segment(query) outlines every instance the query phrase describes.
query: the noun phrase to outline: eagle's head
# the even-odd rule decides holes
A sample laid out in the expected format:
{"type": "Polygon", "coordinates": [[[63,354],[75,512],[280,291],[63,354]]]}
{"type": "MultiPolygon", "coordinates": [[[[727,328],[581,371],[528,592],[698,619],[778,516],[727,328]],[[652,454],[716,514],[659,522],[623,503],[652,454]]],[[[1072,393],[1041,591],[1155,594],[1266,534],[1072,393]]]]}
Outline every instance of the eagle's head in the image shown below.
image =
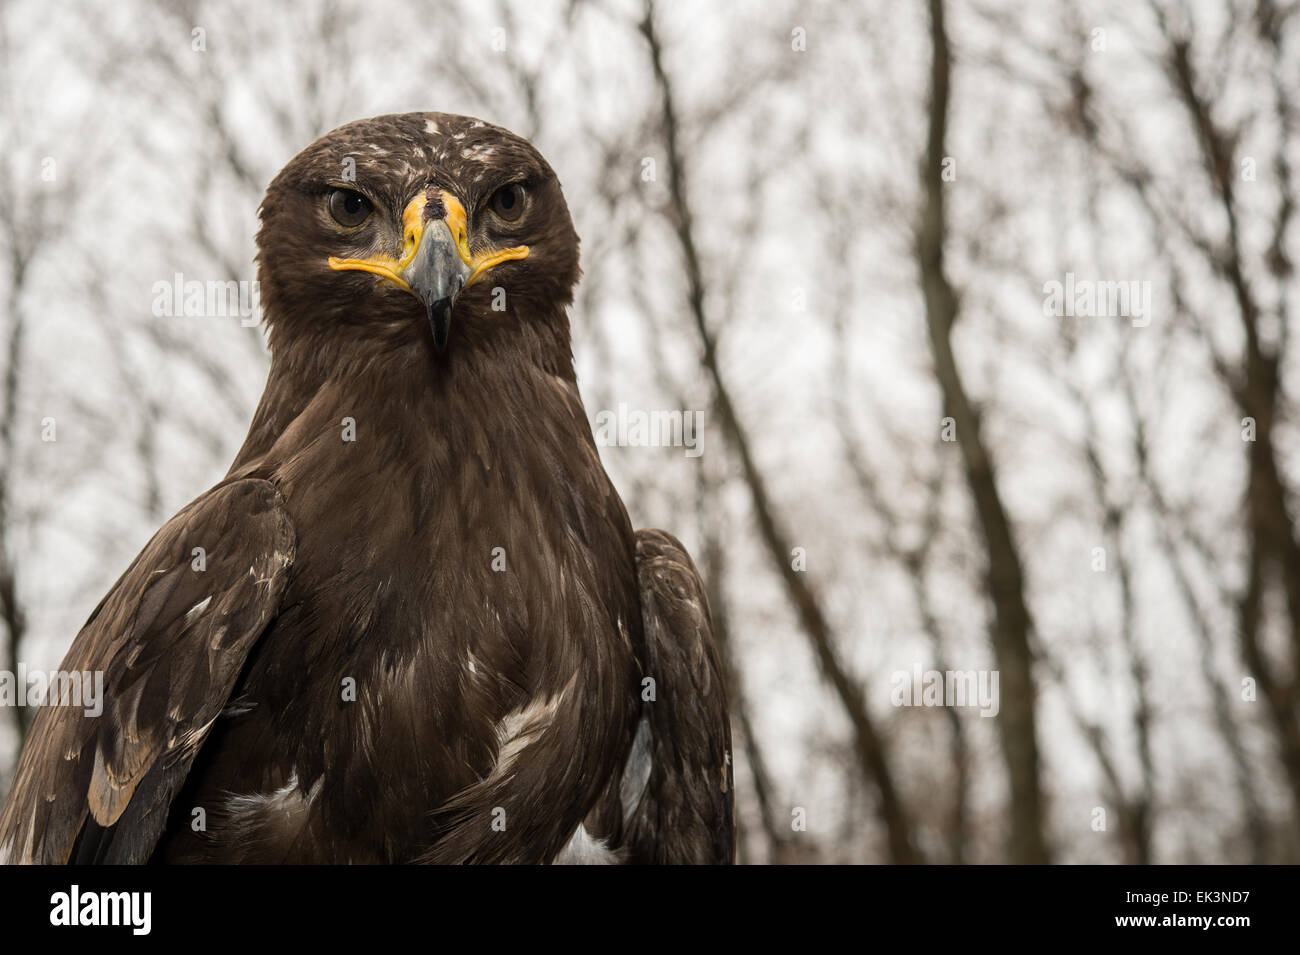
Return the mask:
{"type": "Polygon", "coordinates": [[[261,299],[273,342],[309,335],[318,342],[330,335],[409,342],[422,338],[441,354],[450,342],[512,342],[569,349],[566,308],[579,274],[577,236],[555,172],[529,142],[499,127],[467,117],[437,113],[407,113],[351,122],[320,138],[291,160],[271,183],[262,205],[258,260],[261,299]]]}

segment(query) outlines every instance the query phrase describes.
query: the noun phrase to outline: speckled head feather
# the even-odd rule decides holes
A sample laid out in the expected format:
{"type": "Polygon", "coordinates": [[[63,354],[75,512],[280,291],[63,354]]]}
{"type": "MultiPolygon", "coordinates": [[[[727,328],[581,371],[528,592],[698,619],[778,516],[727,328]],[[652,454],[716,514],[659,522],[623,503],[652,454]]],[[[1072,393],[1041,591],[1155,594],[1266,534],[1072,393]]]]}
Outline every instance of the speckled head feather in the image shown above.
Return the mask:
{"type": "Polygon", "coordinates": [[[441,217],[439,190],[445,190],[461,202],[467,216],[467,236],[470,252],[523,244],[531,250],[527,258],[495,265],[488,279],[467,287],[455,303],[454,337],[467,339],[466,348],[485,343],[535,345],[537,358],[560,368],[569,363],[567,311],[579,273],[579,241],[556,173],[529,142],[498,126],[468,117],[431,112],[387,115],[349,123],[318,139],[290,161],[271,183],[261,209],[262,225],[258,236],[261,300],[274,351],[296,336],[319,345],[323,330],[343,332],[356,323],[383,328],[380,342],[424,336],[421,304],[394,285],[366,272],[333,272],[328,257],[350,258],[401,251],[403,210],[419,195],[431,196],[424,218],[441,217]],[[361,228],[343,229],[329,217],[327,194],[338,188],[355,190],[373,203],[375,212],[361,228]],[[489,202],[499,189],[517,183],[525,188],[526,206],[518,221],[508,222],[490,212],[489,202]]]}

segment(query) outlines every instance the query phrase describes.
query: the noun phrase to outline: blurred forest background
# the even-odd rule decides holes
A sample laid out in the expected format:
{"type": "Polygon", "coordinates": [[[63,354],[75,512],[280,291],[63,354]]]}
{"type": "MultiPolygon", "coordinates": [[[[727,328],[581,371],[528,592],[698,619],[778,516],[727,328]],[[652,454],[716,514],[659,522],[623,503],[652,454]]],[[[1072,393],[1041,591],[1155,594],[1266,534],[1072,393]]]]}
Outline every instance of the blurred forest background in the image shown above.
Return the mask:
{"type": "MultiPolygon", "coordinates": [[[[342,122],[380,113],[430,109],[477,115],[531,138],[560,175],[583,242],[584,277],[571,318],[586,408],[691,409],[704,415],[700,457],[662,446],[601,449],[637,525],[671,528],[685,540],[709,582],[731,682],[742,862],[1300,862],[1300,558],[1295,265],[1300,245],[1300,5],[1282,0],[1168,0],[648,3],[643,0],[228,2],[3,0],[0,45],[0,669],[54,667],[95,604],[164,519],[221,477],[243,437],[268,367],[262,331],[231,317],[156,317],[154,282],[252,280],[257,203],[273,174],[306,144],[342,122]],[[998,671],[1001,708],[993,719],[970,707],[894,707],[892,673],[914,669],[998,671]],[[1078,279],[1150,283],[1149,319],[1047,315],[1047,283],[1078,279]]],[[[0,709],[0,795],[6,792],[28,711],[0,709]]]]}

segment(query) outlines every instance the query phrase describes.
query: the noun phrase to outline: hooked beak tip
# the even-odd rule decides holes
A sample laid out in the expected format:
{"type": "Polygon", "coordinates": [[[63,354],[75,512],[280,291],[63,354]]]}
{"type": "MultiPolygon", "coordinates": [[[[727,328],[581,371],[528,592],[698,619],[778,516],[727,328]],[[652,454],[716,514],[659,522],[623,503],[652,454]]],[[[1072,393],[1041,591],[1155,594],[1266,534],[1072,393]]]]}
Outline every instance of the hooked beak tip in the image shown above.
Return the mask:
{"type": "Polygon", "coordinates": [[[453,301],[451,297],[445,297],[432,302],[426,306],[429,325],[431,330],[436,351],[440,354],[444,353],[449,337],[450,321],[453,301]]]}

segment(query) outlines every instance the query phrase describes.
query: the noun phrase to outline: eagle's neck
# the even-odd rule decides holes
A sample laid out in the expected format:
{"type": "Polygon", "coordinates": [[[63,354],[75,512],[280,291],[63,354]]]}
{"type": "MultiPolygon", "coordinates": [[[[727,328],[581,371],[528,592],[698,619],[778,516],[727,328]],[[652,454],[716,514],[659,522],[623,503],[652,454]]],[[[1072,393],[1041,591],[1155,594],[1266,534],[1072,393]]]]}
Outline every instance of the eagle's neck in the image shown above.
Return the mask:
{"type": "Polygon", "coordinates": [[[380,417],[365,423],[367,430],[380,426],[416,433],[431,425],[451,426],[467,435],[514,415],[528,417],[558,389],[570,396],[564,404],[575,406],[589,441],[590,433],[578,396],[567,332],[567,316],[561,315],[503,324],[497,316],[495,325],[465,315],[445,355],[435,355],[426,329],[408,323],[379,326],[352,326],[290,337],[276,333],[286,326],[272,326],[272,359],[266,386],[245,441],[230,470],[230,475],[255,473],[277,466],[276,453],[294,447],[320,429],[341,430],[344,418],[380,417]]]}

